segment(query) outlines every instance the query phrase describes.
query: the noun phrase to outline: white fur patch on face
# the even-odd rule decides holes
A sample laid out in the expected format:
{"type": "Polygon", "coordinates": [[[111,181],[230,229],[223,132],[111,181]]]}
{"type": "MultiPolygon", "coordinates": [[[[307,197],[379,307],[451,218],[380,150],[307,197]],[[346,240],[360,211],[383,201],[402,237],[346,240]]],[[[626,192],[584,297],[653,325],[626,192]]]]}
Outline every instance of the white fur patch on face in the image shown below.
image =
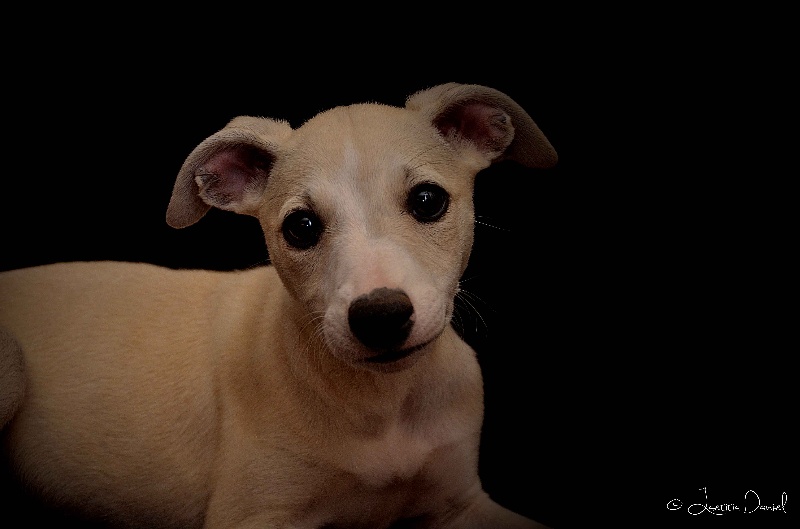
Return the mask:
{"type": "MultiPolygon", "coordinates": [[[[439,137],[433,135],[420,142],[420,126],[412,120],[388,129],[382,110],[367,106],[349,110],[340,109],[317,117],[297,144],[290,169],[282,172],[294,181],[293,197],[287,197],[281,207],[281,211],[300,208],[313,210],[320,218],[324,231],[321,243],[307,254],[296,256],[299,281],[291,286],[305,302],[309,313],[322,314],[322,336],[332,354],[351,364],[381,363],[380,370],[399,369],[441,334],[449,323],[459,277],[465,261],[464,252],[472,227],[458,208],[449,212],[442,222],[423,223],[409,211],[409,193],[421,183],[437,183],[462,198],[471,184],[470,175],[441,171],[451,163],[439,137]],[[361,342],[350,327],[350,308],[354,301],[378,289],[399,291],[406,295],[413,308],[409,333],[400,343],[368,346],[361,342]]],[[[462,208],[463,200],[451,206],[462,208]]]]}
{"type": "Polygon", "coordinates": [[[401,346],[402,350],[411,350],[425,346],[437,337],[449,322],[450,310],[454,293],[443,289],[431,276],[430,271],[420,264],[409,249],[394,242],[389,238],[375,238],[363,233],[351,233],[342,238],[348,240],[335,253],[334,265],[328,278],[332,283],[333,296],[329,298],[323,323],[324,336],[334,353],[344,360],[356,362],[372,357],[377,353],[361,344],[350,330],[348,318],[349,307],[356,298],[380,288],[397,289],[407,294],[413,306],[412,325],[410,334],[401,346]]]}

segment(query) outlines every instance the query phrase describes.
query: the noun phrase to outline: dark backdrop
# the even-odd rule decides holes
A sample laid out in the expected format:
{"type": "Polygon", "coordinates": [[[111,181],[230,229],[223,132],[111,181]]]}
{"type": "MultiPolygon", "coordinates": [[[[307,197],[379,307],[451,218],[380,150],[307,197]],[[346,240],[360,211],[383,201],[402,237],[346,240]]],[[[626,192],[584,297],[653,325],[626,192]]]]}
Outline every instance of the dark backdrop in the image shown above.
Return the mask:
{"type": "MultiPolygon", "coordinates": [[[[740,501],[745,490],[759,488],[771,500],[789,485],[785,475],[787,366],[775,362],[770,335],[759,320],[743,316],[740,294],[750,295],[730,258],[737,255],[731,242],[743,226],[728,200],[731,181],[721,186],[706,138],[698,133],[708,121],[677,95],[675,78],[637,63],[638,70],[616,69],[614,51],[598,53],[590,40],[575,48],[553,35],[492,47],[479,39],[485,53],[465,56],[443,48],[374,58],[361,47],[346,49],[318,42],[313,52],[226,54],[201,40],[165,53],[132,47],[103,49],[102,43],[51,47],[42,55],[19,63],[7,103],[7,169],[2,188],[0,270],[60,261],[111,259],[224,270],[250,267],[268,255],[256,220],[214,210],[193,227],[174,231],[163,220],[175,176],[189,151],[235,116],[245,114],[287,119],[294,127],[330,106],[371,101],[400,105],[411,92],[445,82],[482,83],[505,92],[530,113],[560,154],[559,165],[551,170],[526,170],[505,162],[479,174],[476,189],[477,237],[464,285],[474,296],[476,312],[460,312],[463,335],[476,348],[485,376],[486,412],[480,471],[486,491],[502,504],[558,528],[579,526],[579,520],[609,526],[636,513],[639,521],[666,517],[678,527],[695,519],[675,516],[664,507],[671,498],[697,496],[700,486],[717,487],[717,502],[740,501]],[[688,151],[703,163],[686,161],[688,151]]],[[[15,491],[8,489],[4,510],[28,508],[15,491]]]]}
{"type": "Polygon", "coordinates": [[[185,71],[179,62],[171,70],[152,68],[148,63],[79,61],[69,65],[69,57],[59,57],[47,65],[67,73],[58,86],[28,86],[15,125],[22,138],[11,154],[21,163],[6,180],[1,220],[3,245],[0,268],[7,269],[60,261],[93,260],[143,261],[171,267],[228,270],[248,267],[266,260],[268,254],[256,219],[214,210],[192,227],[176,231],[165,224],[165,212],[176,174],[193,147],[238,115],[257,115],[285,119],[295,127],[318,112],[332,106],[371,101],[400,105],[414,91],[449,81],[487,85],[507,93],[529,112],[561,155],[560,165],[547,171],[526,170],[505,162],[479,175],[476,193],[477,225],[473,258],[463,280],[474,308],[459,311],[459,327],[478,353],[486,375],[486,417],[481,472],[487,492],[509,507],[556,525],[565,501],[560,472],[573,466],[573,452],[582,442],[562,432],[571,425],[579,401],[563,396],[575,393],[572,371],[579,347],[594,331],[580,327],[593,295],[585,290],[591,282],[580,269],[590,269],[589,234],[581,227],[588,190],[580,190],[575,169],[576,147],[569,138],[569,97],[557,70],[522,76],[513,71],[446,65],[422,72],[403,64],[379,68],[364,61],[345,66],[323,62],[288,71],[251,65],[252,72],[226,71],[234,66],[216,63],[207,71],[185,71]]]}

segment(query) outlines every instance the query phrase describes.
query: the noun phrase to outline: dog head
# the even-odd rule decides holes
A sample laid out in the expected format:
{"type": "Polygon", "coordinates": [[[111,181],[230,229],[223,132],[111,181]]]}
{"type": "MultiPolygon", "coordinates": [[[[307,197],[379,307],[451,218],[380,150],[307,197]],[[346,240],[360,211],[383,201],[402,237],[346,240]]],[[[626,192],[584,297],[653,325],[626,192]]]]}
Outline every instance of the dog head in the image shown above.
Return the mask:
{"type": "Polygon", "coordinates": [[[167,212],[167,222],[178,229],[195,223],[212,207],[257,217],[262,227],[272,261],[283,283],[321,334],[331,353],[346,362],[377,371],[403,369],[449,325],[460,278],[467,265],[474,237],[473,183],[477,173],[498,160],[511,159],[531,168],[553,167],[557,159],[554,149],[526,112],[505,94],[487,87],[449,83],[410,95],[404,108],[375,104],[356,104],[323,111],[295,130],[285,121],[245,116],[238,117],[195,148],[180,169],[167,212]]]}

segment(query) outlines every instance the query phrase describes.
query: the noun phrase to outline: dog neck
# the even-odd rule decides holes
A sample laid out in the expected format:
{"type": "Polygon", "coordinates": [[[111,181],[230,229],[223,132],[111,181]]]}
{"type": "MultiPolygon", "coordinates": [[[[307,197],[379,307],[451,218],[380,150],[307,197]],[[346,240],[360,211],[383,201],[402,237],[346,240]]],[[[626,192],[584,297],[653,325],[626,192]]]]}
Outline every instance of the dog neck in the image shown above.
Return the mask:
{"type": "Polygon", "coordinates": [[[450,442],[465,435],[476,436],[480,428],[482,413],[482,386],[479,366],[472,351],[449,326],[438,338],[430,343],[407,369],[388,372],[376,372],[349,364],[336,357],[311,326],[302,324],[308,321],[304,308],[282,287],[260,293],[282,306],[265,307],[246,327],[261,330],[250,334],[249,345],[239,351],[238,362],[226,361],[226,387],[231,388],[221,409],[225,416],[241,425],[239,431],[253,439],[271,439],[275,434],[275,424],[281,424],[293,434],[299,446],[315,447],[321,453],[334,453],[333,446],[346,446],[358,454],[363,442],[367,446],[408,446],[423,453],[432,446],[450,442]],[[268,345],[264,340],[271,336],[273,341],[268,345]]]}

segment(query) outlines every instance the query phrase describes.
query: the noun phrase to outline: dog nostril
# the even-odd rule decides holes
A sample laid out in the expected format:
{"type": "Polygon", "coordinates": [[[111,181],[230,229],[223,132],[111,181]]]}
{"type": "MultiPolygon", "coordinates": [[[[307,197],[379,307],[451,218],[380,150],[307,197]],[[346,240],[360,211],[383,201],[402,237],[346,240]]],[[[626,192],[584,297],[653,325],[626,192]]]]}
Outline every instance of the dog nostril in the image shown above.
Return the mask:
{"type": "Polygon", "coordinates": [[[407,294],[401,290],[385,288],[376,289],[353,300],[348,310],[348,320],[351,331],[364,345],[373,349],[384,349],[398,346],[409,336],[413,322],[411,318],[413,312],[413,306],[407,294]]]}

